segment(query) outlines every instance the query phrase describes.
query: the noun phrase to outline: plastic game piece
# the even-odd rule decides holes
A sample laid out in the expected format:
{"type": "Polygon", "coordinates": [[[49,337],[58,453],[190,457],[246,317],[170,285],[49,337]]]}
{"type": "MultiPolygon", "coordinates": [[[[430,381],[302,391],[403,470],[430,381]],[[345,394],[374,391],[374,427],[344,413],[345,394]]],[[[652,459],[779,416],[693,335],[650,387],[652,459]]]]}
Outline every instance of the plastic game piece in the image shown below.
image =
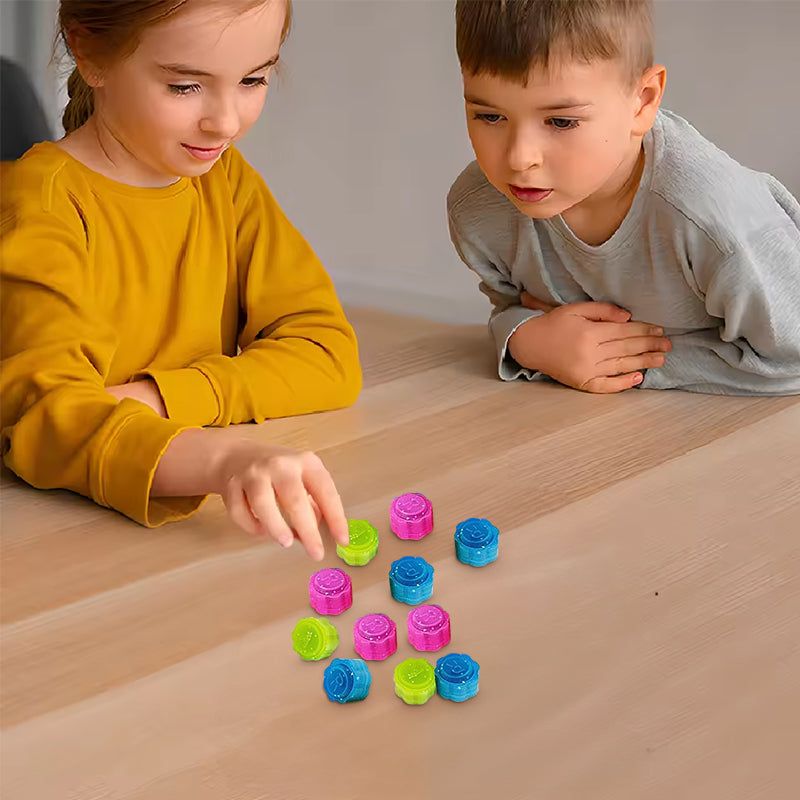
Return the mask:
{"type": "Polygon", "coordinates": [[[392,562],[389,575],[391,595],[395,600],[412,605],[416,605],[423,602],[431,597],[433,590],[433,567],[421,557],[413,556],[406,556],[392,562]]]}
{"type": "Polygon", "coordinates": [[[320,614],[329,615],[338,615],[352,606],[352,587],[350,578],[344,571],[338,568],[327,568],[313,573],[309,581],[309,598],[311,607],[320,614]]]}
{"type": "Polygon", "coordinates": [[[391,529],[399,538],[407,540],[418,540],[429,534],[433,529],[433,510],[431,502],[424,495],[417,493],[406,493],[394,499],[390,509],[390,519],[391,529]]]}
{"type": "Polygon", "coordinates": [[[337,544],[336,553],[350,566],[364,566],[376,555],[378,547],[378,534],[376,528],[366,520],[348,520],[349,534],[350,538],[347,547],[337,544]]]}
{"type": "Polygon", "coordinates": [[[421,605],[409,611],[407,618],[407,626],[409,642],[417,651],[436,651],[450,643],[451,635],[449,614],[437,605],[421,605]]]}
{"type": "Polygon", "coordinates": [[[436,680],[434,667],[424,658],[407,658],[395,667],[394,674],[395,693],[406,703],[412,705],[421,705],[427,702],[436,692],[436,680]]]}
{"type": "Polygon", "coordinates": [[[358,619],[354,626],[354,649],[363,658],[369,660],[384,660],[397,651],[397,644],[396,625],[386,614],[369,614],[358,619]]]}
{"type": "Polygon", "coordinates": [[[326,658],[331,655],[338,645],[338,633],[336,629],[328,620],[311,617],[299,620],[292,633],[293,649],[305,660],[318,660],[326,658]]]}
{"type": "Polygon", "coordinates": [[[362,700],[367,697],[371,684],[371,674],[366,663],[360,659],[349,659],[335,658],[324,671],[323,682],[323,688],[330,700],[339,703],[348,703],[362,700]]]}
{"type": "Polygon", "coordinates": [[[463,654],[451,653],[438,659],[435,667],[436,687],[438,692],[441,697],[457,702],[462,702],[476,695],[479,690],[479,664],[467,655],[463,654]]]}
{"type": "Polygon", "coordinates": [[[457,525],[455,536],[455,544],[457,559],[463,563],[477,567],[484,566],[496,560],[498,556],[499,530],[486,519],[470,518],[457,525]]]}

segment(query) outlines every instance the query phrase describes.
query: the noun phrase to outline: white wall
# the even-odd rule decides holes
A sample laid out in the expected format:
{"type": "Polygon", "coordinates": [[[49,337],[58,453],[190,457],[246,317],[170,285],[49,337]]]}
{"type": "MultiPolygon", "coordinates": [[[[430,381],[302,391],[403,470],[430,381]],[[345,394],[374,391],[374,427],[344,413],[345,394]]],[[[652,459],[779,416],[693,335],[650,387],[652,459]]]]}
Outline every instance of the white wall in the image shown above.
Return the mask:
{"type": "MultiPolygon", "coordinates": [[[[475,279],[453,253],[446,227],[445,198],[450,183],[472,156],[464,125],[459,72],[454,49],[453,0],[295,0],[295,26],[283,54],[283,75],[271,88],[264,116],[241,145],[248,159],[261,171],[290,217],[312,243],[333,276],[345,301],[457,321],[484,321],[488,314],[488,302],[477,292],[475,279]]],[[[800,0],[656,0],[657,55],[669,68],[665,105],[689,118],[702,132],[746,165],[772,172],[800,197],[800,0]]],[[[48,70],[56,0],[0,0],[3,53],[15,56],[31,68],[55,120],[58,116],[53,70],[48,70]]]]}

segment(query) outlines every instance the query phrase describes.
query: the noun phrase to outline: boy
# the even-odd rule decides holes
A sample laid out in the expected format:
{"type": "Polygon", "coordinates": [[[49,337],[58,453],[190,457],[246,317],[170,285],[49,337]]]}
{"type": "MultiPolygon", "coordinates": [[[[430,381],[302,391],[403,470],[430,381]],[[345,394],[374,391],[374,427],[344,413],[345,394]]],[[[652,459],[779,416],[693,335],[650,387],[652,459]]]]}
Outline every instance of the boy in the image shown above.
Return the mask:
{"type": "Polygon", "coordinates": [[[659,109],[665,83],[665,67],[653,64],[652,0],[459,0],[456,5],[457,50],[462,69],[469,135],[477,158],[457,179],[447,197],[452,240],[463,261],[481,277],[481,289],[494,305],[489,327],[496,341],[501,379],[550,377],[575,389],[603,393],[641,387],[745,395],[800,395],[800,205],[774,177],[746,169],[713,145],[680,117],[659,109]]]}

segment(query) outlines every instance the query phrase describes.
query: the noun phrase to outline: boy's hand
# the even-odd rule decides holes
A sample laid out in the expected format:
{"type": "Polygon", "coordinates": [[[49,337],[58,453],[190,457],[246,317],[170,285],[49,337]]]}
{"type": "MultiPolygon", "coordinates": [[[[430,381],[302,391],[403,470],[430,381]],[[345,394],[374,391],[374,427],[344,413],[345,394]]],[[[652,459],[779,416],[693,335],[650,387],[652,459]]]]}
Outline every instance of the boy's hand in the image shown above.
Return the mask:
{"type": "Polygon", "coordinates": [[[511,355],[521,366],[539,371],[566,385],[588,392],[611,393],[629,389],[641,382],[643,376],[640,370],[662,366],[671,345],[661,328],[646,323],[630,320],[630,313],[610,303],[590,302],[553,306],[523,292],[522,303],[525,307],[546,312],[522,324],[509,339],[508,348],[511,355]]]}
{"type": "Polygon", "coordinates": [[[342,503],[331,476],[318,456],[310,452],[300,453],[247,440],[238,440],[224,454],[214,468],[215,491],[220,494],[231,518],[239,527],[256,536],[269,536],[285,547],[290,547],[296,535],[312,558],[320,561],[325,553],[318,524],[324,519],[335,541],[343,545],[349,544],[349,530],[342,503]]]}

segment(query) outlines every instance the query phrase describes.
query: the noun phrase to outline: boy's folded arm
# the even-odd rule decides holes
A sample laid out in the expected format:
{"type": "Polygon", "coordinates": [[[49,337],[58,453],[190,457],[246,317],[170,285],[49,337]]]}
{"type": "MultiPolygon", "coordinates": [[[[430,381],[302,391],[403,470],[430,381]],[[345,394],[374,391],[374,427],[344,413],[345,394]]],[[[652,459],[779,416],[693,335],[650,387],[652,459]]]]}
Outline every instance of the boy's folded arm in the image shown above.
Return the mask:
{"type": "Polygon", "coordinates": [[[508,343],[512,335],[522,324],[535,317],[541,316],[542,312],[529,309],[521,305],[520,296],[522,289],[513,281],[509,272],[497,266],[479,242],[473,242],[463,233],[452,212],[448,212],[448,216],[451,240],[460,258],[480,279],[479,290],[488,297],[493,307],[489,322],[489,328],[496,346],[499,377],[503,380],[513,380],[519,377],[531,379],[539,373],[520,364],[508,352],[508,343]]]}
{"type": "Polygon", "coordinates": [[[285,216],[260,177],[236,154],[230,170],[236,173],[234,199],[238,222],[237,243],[238,294],[242,318],[239,338],[240,352],[236,356],[214,355],[203,358],[183,369],[147,372],[157,383],[170,418],[188,425],[227,425],[334,409],[353,404],[361,389],[362,377],[355,334],[342,309],[331,280],[313,250],[285,216]]]}
{"type": "Polygon", "coordinates": [[[78,281],[70,283],[69,248],[54,246],[45,239],[21,250],[17,241],[7,242],[3,255],[2,306],[2,367],[0,371],[0,394],[2,398],[2,444],[4,461],[11,470],[36,488],[61,488],[78,492],[100,504],[116,509],[142,524],[155,525],[187,515],[198,507],[203,498],[179,498],[163,502],[149,500],[150,485],[160,455],[180,429],[178,425],[155,415],[150,408],[131,399],[119,402],[105,390],[103,375],[115,347],[113,332],[93,318],[78,281]],[[47,269],[39,269],[35,275],[25,268],[25,263],[44,265],[52,254],[56,280],[47,282],[47,269]]]}
{"type": "Polygon", "coordinates": [[[800,394],[800,228],[790,222],[751,236],[731,253],[714,264],[708,258],[691,265],[699,287],[704,292],[706,306],[710,315],[721,319],[720,327],[670,336],[672,347],[664,366],[647,372],[642,388],[675,388],[712,393],[747,395],[783,395],[800,394]]]}

